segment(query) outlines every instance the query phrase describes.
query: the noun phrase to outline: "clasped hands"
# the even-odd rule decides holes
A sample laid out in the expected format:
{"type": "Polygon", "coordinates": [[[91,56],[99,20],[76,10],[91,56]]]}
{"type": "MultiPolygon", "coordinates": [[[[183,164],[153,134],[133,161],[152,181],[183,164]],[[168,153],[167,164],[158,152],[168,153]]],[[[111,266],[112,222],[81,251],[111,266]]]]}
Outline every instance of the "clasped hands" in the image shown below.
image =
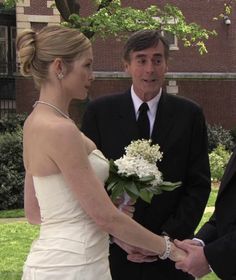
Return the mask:
{"type": "MultiPolygon", "coordinates": [[[[196,240],[185,239],[187,240],[180,241],[176,239],[173,243],[179,250],[183,250],[186,254],[180,254],[184,257],[178,258],[175,264],[176,269],[181,269],[181,270],[190,274],[195,277],[200,278],[212,271],[211,270],[207,260],[205,256],[202,244],[196,240]]],[[[122,241],[114,237],[113,241],[127,253],[127,260],[138,263],[147,262],[153,262],[158,260],[158,256],[154,253],[140,248],[129,245],[122,241]]],[[[116,204],[120,205],[120,209],[126,214],[132,217],[135,210],[134,205],[133,207],[134,202],[129,201],[126,205],[122,204],[122,200],[118,200],[116,204]]]]}
{"type": "MultiPolygon", "coordinates": [[[[174,240],[174,245],[181,250],[185,251],[186,255],[182,258],[176,261],[175,265],[176,269],[181,269],[181,270],[190,274],[195,277],[200,278],[207,274],[211,271],[208,263],[205,257],[202,245],[197,241],[187,239],[182,241],[174,240]]],[[[157,261],[159,257],[152,252],[136,247],[131,246],[116,238],[114,238],[114,242],[124,250],[128,254],[127,257],[128,260],[136,263],[149,262],[157,261]]]]}

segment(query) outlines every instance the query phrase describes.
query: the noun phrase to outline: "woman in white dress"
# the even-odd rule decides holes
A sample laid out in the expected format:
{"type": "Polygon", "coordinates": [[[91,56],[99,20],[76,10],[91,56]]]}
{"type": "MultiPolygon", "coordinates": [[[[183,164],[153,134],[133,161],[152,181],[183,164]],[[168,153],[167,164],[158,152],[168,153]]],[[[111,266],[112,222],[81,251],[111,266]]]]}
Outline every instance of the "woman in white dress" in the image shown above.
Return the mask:
{"type": "Polygon", "coordinates": [[[107,280],[111,279],[108,261],[108,234],[118,238],[134,246],[140,247],[156,254],[163,259],[168,257],[175,261],[185,257],[185,253],[173,245],[168,239],[155,235],[118,210],[111,201],[104,188],[104,182],[108,175],[109,166],[107,161],[91,140],[83,135],[68,115],[68,107],[72,99],[85,99],[93,78],[92,70],[93,56],[90,42],[80,31],[59,26],[49,26],[36,33],[32,30],[26,30],[17,37],[17,46],[21,68],[21,73],[25,76],[32,76],[36,85],[40,91],[39,101],[36,102],[33,110],[24,124],[24,163],[26,172],[25,181],[25,213],[29,222],[33,224],[41,224],[39,237],[33,244],[30,252],[25,263],[22,279],[44,280],[48,279],[79,280],[90,280],[94,279],[107,280]]]}

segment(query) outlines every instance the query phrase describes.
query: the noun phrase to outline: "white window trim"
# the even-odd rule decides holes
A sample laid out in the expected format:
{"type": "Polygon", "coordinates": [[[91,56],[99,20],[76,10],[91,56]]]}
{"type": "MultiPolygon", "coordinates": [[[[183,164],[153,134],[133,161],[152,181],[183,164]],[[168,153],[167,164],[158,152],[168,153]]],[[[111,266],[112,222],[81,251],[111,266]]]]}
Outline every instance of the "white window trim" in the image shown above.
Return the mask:
{"type": "MultiPolygon", "coordinates": [[[[172,50],[179,50],[178,43],[178,39],[176,35],[174,35],[174,43],[170,43],[169,45],[169,49],[172,50]]],[[[168,21],[169,24],[174,24],[176,23],[176,19],[174,18],[170,18],[168,21]]],[[[158,17],[152,17],[158,21],[162,20],[158,17]]],[[[165,31],[163,29],[161,32],[162,37],[163,36],[164,36],[165,31]]]]}

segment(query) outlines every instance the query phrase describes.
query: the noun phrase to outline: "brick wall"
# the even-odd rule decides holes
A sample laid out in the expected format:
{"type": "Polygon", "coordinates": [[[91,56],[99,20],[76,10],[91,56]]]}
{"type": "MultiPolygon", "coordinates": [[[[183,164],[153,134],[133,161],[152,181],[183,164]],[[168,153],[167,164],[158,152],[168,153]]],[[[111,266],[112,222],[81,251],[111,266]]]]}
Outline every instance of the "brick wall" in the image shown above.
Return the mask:
{"type": "MultiPolygon", "coordinates": [[[[223,11],[224,0],[217,1],[213,0],[204,1],[194,0],[172,0],[164,1],[148,0],[144,1],[124,0],[121,2],[128,7],[129,3],[133,7],[140,8],[146,8],[150,5],[158,4],[161,8],[166,3],[173,4],[180,8],[186,17],[187,22],[195,22],[210,30],[216,29],[218,36],[212,38],[207,41],[208,54],[201,56],[196,48],[185,48],[180,41],[178,42],[179,50],[177,51],[171,51],[171,57],[169,65],[169,72],[236,72],[236,34],[235,30],[236,18],[236,2],[234,5],[234,13],[230,16],[232,24],[228,26],[224,24],[223,20],[213,21],[212,19],[223,11]]],[[[122,71],[122,65],[120,57],[123,43],[111,38],[105,40],[97,39],[93,42],[95,60],[94,65],[94,69],[98,71],[122,71]]],[[[92,9],[89,5],[87,0],[81,0],[82,14],[86,14],[90,13],[92,9]]]]}
{"type": "MultiPolygon", "coordinates": [[[[179,88],[179,94],[196,102],[202,107],[208,123],[213,124],[219,124],[228,129],[236,128],[236,112],[235,108],[236,102],[235,90],[236,86],[236,81],[222,81],[224,80],[217,81],[207,80],[209,81],[187,80],[178,80],[177,84],[179,88]]],[[[38,92],[34,88],[33,82],[31,79],[19,78],[16,81],[16,88],[17,94],[16,96],[17,112],[21,113],[26,112],[30,113],[32,110],[32,106],[38,98],[38,92]]],[[[94,99],[106,95],[122,92],[128,89],[131,83],[129,79],[114,79],[110,80],[95,80],[89,92],[90,99],[94,99]]],[[[87,103],[73,100],[70,109],[70,113],[72,117],[76,122],[80,122],[87,103]]]]}
{"type": "Polygon", "coordinates": [[[32,28],[35,24],[39,23],[44,24],[59,24],[61,19],[58,11],[56,8],[52,8],[53,1],[45,0],[37,0],[39,1],[31,0],[25,0],[23,1],[18,1],[16,5],[16,23],[17,31],[18,33],[27,28],[32,28]]]}
{"type": "MultiPolygon", "coordinates": [[[[184,13],[188,22],[196,22],[209,29],[216,29],[218,36],[207,41],[208,54],[201,56],[195,48],[184,48],[180,42],[178,42],[179,51],[171,51],[171,55],[169,63],[169,71],[174,75],[179,73],[183,73],[189,75],[199,74],[203,72],[210,74],[209,79],[189,77],[189,79],[181,78],[176,79],[176,87],[172,87],[179,94],[196,101],[202,106],[208,122],[220,124],[227,128],[236,128],[236,79],[225,79],[223,75],[232,74],[236,74],[236,34],[235,30],[236,18],[236,4],[234,4],[234,12],[230,17],[232,24],[228,26],[224,24],[223,20],[213,21],[212,18],[220,14],[223,10],[224,0],[217,1],[213,0],[204,1],[194,0],[172,0],[164,1],[148,0],[144,1],[134,0],[123,0],[122,3],[126,6],[130,5],[137,8],[145,8],[152,4],[158,4],[161,8],[166,2],[178,6],[184,13]],[[222,73],[224,78],[218,79],[216,73],[222,73]]],[[[60,17],[57,10],[50,8],[52,1],[40,0],[41,1],[27,0],[17,2],[17,27],[18,31],[24,28],[34,27],[35,29],[39,29],[46,24],[60,23],[60,17]]],[[[116,72],[121,73],[123,70],[121,59],[122,48],[123,42],[117,41],[113,38],[109,38],[105,40],[97,39],[93,41],[94,57],[94,71],[116,72]]],[[[16,86],[17,90],[16,94],[17,112],[31,111],[33,102],[38,99],[38,94],[33,85],[32,80],[17,77],[16,86]]],[[[120,79],[119,74],[117,79],[107,77],[95,80],[90,90],[91,99],[127,89],[130,85],[129,79],[120,79]]],[[[70,110],[72,117],[76,120],[80,120],[86,104],[73,100],[70,110]]],[[[96,9],[91,2],[93,1],[81,0],[81,15],[86,16],[96,9]]],[[[173,79],[170,74],[168,79],[173,79]]]]}

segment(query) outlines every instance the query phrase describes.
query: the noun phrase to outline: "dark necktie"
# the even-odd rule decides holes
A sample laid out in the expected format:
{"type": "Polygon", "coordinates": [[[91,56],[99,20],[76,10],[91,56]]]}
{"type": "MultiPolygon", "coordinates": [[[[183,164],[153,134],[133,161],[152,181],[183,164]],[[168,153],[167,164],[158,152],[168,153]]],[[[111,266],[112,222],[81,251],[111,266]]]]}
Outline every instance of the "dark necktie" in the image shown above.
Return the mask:
{"type": "Polygon", "coordinates": [[[144,139],[149,139],[150,137],[150,126],[149,119],[147,113],[147,112],[149,109],[149,108],[146,102],[142,103],[140,107],[139,108],[139,114],[137,122],[138,126],[139,132],[140,137],[144,139]]]}

